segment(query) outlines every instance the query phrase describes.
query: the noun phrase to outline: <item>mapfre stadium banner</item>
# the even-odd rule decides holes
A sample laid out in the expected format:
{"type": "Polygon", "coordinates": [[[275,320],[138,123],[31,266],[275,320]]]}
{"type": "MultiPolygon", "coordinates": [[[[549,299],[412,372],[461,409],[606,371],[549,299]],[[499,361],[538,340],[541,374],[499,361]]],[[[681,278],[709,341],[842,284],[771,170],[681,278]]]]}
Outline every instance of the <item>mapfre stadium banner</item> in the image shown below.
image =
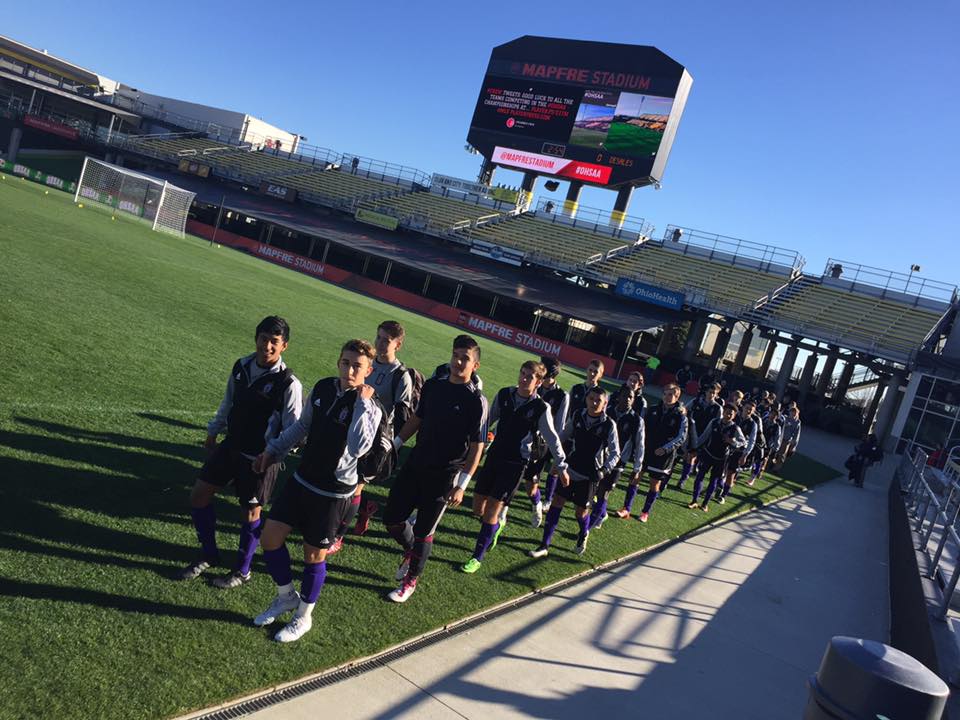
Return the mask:
{"type": "MultiPolygon", "coordinates": [[[[602,356],[553,340],[423,297],[312,259],[307,257],[218,229],[216,235],[217,243],[240,249],[268,261],[303,272],[326,281],[376,298],[446,323],[462,327],[471,332],[527,351],[534,355],[551,355],[559,357],[564,364],[585,368],[593,358],[599,358],[610,368],[617,367],[617,360],[602,356]]],[[[210,240],[213,236],[214,227],[188,219],[186,229],[188,233],[210,240]]]]}
{"type": "Polygon", "coordinates": [[[24,115],[23,120],[23,124],[40,130],[72,140],[78,139],[79,133],[77,129],[48,119],[32,115],[24,115]]]}
{"type": "Polygon", "coordinates": [[[678,310],[682,309],[685,299],[685,294],[650,285],[626,278],[619,278],[615,290],[616,294],[632,299],[655,305],[678,310]]]}

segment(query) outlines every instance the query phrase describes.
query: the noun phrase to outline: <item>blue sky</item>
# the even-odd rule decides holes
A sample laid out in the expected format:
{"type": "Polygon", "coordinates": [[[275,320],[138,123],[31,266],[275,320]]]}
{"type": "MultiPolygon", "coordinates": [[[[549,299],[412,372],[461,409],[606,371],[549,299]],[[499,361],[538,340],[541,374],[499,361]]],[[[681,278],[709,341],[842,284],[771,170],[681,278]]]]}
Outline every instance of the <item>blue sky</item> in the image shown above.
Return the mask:
{"type": "MultiPolygon", "coordinates": [[[[464,151],[465,136],[492,46],[525,34],[654,45],[686,66],[695,79],[660,192],[647,188],[636,192],[629,212],[663,227],[671,223],[799,250],[808,260],[807,271],[821,273],[828,256],[901,271],[918,262],[925,276],[955,283],[960,256],[956,207],[960,206],[960,88],[959,5],[941,0],[920,3],[866,2],[605,2],[601,12],[585,11],[582,2],[391,3],[256,3],[168,2],[156,10],[129,3],[104,3],[94,11],[80,3],[49,0],[43,3],[6,3],[2,33],[147,91],[244,111],[306,136],[311,143],[467,178],[476,177],[480,160],[464,151]]],[[[609,209],[611,193],[585,192],[581,204],[609,209]]],[[[516,175],[502,171],[497,180],[518,183],[516,175]]]]}

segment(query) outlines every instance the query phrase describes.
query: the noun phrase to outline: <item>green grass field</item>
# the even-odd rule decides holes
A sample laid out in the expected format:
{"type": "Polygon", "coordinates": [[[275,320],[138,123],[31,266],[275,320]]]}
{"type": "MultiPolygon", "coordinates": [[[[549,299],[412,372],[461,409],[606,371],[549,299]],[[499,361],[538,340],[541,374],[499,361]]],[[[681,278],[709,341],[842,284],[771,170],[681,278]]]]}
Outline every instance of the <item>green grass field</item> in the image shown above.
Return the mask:
{"type": "Polygon", "coordinates": [[[574,127],[570,135],[569,144],[584,147],[599,149],[603,146],[607,133],[603,131],[574,127]]]}
{"type": "MultiPolygon", "coordinates": [[[[767,475],[753,488],[736,488],[729,503],[706,515],[686,509],[687,496],[666,491],[650,524],[611,519],[594,536],[582,560],[572,553],[576,525],[570,512],[563,518],[549,559],[534,562],[525,556],[541,533],[528,527],[529,503],[520,498],[501,541],[477,575],[465,576],[457,569],[470,555],[478,525],[465,508],[446,515],[422,582],[411,602],[401,606],[386,601],[399,555],[379,523],[364,538],[352,540],[333,560],[309,635],[289,647],[272,642],[272,630],[254,628],[249,620],[268,604],[275,590],[258,557],[252,583],[224,593],[200,581],[183,585],[169,579],[197,553],[186,501],[200,462],[205,423],[217,406],[233,360],[251,351],[253,328],[261,317],[276,312],[289,318],[293,333],[286,359],[307,386],[333,372],[339,344],[357,334],[371,338],[380,319],[397,318],[409,328],[402,359],[426,370],[447,359],[453,328],[195,238],[175,239],[90,208],[77,209],[66,195],[8,177],[0,183],[0,250],[3,254],[0,316],[9,354],[0,382],[0,488],[4,518],[0,527],[0,620],[7,660],[0,667],[0,718],[163,718],[243,695],[369,654],[482,609],[663,540],[687,533],[708,521],[744,511],[836,475],[833,470],[798,456],[781,477],[767,475]]],[[[482,375],[489,391],[514,382],[524,353],[483,339],[482,375]]],[[[236,548],[238,510],[228,496],[217,502],[220,548],[236,548]]],[[[578,378],[566,372],[561,380],[566,387],[578,378]]],[[[291,550],[299,574],[299,552],[291,550]]]]}
{"type": "Polygon", "coordinates": [[[611,153],[620,153],[633,156],[648,156],[656,152],[663,137],[663,133],[622,122],[613,122],[610,126],[604,146],[605,150],[611,153]]]}

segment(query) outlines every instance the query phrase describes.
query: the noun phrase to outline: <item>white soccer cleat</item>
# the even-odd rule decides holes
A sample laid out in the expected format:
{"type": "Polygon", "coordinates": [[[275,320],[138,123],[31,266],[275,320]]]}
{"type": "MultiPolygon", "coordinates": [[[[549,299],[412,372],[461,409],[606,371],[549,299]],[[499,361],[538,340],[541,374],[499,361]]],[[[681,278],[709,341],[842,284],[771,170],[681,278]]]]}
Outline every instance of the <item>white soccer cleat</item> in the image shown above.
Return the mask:
{"type": "Polygon", "coordinates": [[[547,556],[549,551],[547,547],[542,546],[530,551],[528,553],[531,558],[539,559],[547,556]]]}
{"type": "Polygon", "coordinates": [[[395,603],[402,603],[406,602],[416,589],[417,582],[417,578],[404,578],[399,587],[390,593],[388,594],[388,598],[395,603]]]}
{"type": "Polygon", "coordinates": [[[543,506],[541,502],[539,502],[534,504],[533,508],[533,512],[531,520],[531,528],[538,528],[541,526],[543,519],[543,506]]]}
{"type": "Polygon", "coordinates": [[[189,565],[180,572],[177,577],[180,580],[186,581],[195,579],[199,577],[207,570],[211,568],[211,563],[204,560],[197,560],[189,565]]]}
{"type": "Polygon", "coordinates": [[[403,558],[397,569],[395,577],[397,581],[402,581],[407,576],[412,558],[412,551],[406,551],[403,556],[403,558]]]}
{"type": "Polygon", "coordinates": [[[589,536],[589,531],[575,547],[575,553],[579,556],[581,556],[585,553],[589,536]]]}
{"type": "Polygon", "coordinates": [[[300,595],[295,591],[289,594],[276,596],[267,609],[262,613],[256,616],[253,621],[254,625],[260,627],[268,625],[272,623],[280,616],[298,608],[300,601],[300,595]]]}
{"type": "Polygon", "coordinates": [[[285,643],[296,641],[309,631],[312,627],[312,619],[310,615],[302,615],[296,614],[286,626],[276,633],[274,640],[278,642],[285,643]]]}

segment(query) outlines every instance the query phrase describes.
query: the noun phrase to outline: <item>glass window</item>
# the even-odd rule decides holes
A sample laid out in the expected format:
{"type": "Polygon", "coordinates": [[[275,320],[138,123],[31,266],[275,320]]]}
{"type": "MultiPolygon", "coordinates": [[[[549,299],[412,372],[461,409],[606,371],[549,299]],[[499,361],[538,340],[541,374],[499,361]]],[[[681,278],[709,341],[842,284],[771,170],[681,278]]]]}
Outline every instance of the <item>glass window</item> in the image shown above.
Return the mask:
{"type": "Polygon", "coordinates": [[[930,395],[931,400],[937,401],[946,405],[956,407],[960,402],[960,383],[940,379],[936,379],[933,385],[932,391],[930,395]]]}
{"type": "Polygon", "coordinates": [[[917,397],[928,398],[934,380],[929,376],[924,376],[919,383],[917,391],[917,397]]]}
{"type": "Polygon", "coordinates": [[[948,437],[953,425],[953,419],[929,413],[925,413],[916,432],[916,442],[927,447],[935,447],[943,442],[948,437]]]}

